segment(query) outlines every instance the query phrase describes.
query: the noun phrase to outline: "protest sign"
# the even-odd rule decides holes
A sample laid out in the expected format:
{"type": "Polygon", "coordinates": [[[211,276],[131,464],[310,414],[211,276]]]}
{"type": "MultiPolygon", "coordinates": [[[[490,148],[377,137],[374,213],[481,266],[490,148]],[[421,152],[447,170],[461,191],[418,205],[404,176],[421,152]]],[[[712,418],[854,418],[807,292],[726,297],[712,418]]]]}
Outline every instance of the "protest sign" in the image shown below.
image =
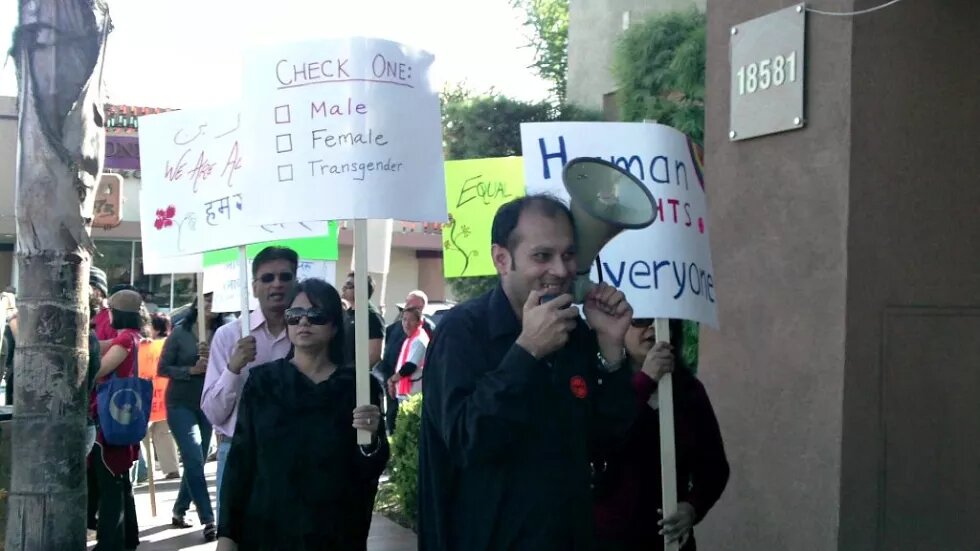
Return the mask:
{"type": "Polygon", "coordinates": [[[265,224],[311,220],[362,219],[395,219],[415,221],[445,221],[440,107],[438,94],[428,74],[434,57],[391,41],[363,38],[346,38],[266,47],[248,53],[245,64],[243,124],[255,135],[257,178],[246,181],[244,213],[255,223],[265,224]]]}
{"type": "Polygon", "coordinates": [[[493,218],[497,210],[502,204],[524,195],[524,169],[521,157],[502,157],[445,162],[445,190],[449,216],[449,224],[443,228],[444,275],[448,278],[459,277],[496,275],[491,256],[491,227],[493,218]]]}
{"type": "Polygon", "coordinates": [[[146,275],[169,274],[181,274],[198,273],[203,270],[203,255],[199,253],[184,256],[164,257],[154,254],[151,250],[144,248],[142,258],[142,273],[146,275]]]}
{"type": "MultiPolygon", "coordinates": [[[[337,224],[331,221],[327,234],[321,237],[284,240],[252,244],[246,247],[246,254],[249,264],[262,249],[269,246],[287,247],[296,251],[300,259],[297,272],[297,279],[301,280],[311,277],[321,278],[333,285],[336,278],[336,262],[338,257],[337,224]]],[[[214,312],[236,312],[241,310],[241,294],[243,290],[238,256],[239,249],[220,250],[203,254],[204,272],[204,291],[213,293],[212,308],[214,312]]],[[[251,291],[252,274],[249,266],[248,275],[244,290],[248,294],[250,311],[258,308],[258,303],[251,291]]]]}
{"type": "MultiPolygon", "coordinates": [[[[237,260],[206,267],[204,272],[205,286],[206,292],[213,292],[212,307],[213,312],[237,312],[241,310],[241,279],[239,275],[239,266],[237,260]]],[[[303,280],[313,277],[321,279],[335,286],[336,276],[336,261],[312,260],[305,260],[301,259],[298,265],[297,280],[303,280]]],[[[249,270],[246,291],[249,295],[249,310],[255,310],[259,307],[257,299],[251,293],[252,275],[249,270]]]]}
{"type": "Polygon", "coordinates": [[[654,196],[657,212],[655,223],[643,230],[627,230],[612,240],[600,253],[601,274],[593,267],[592,279],[600,278],[622,290],[632,305],[636,316],[689,319],[717,327],[716,293],[709,244],[708,213],[699,148],[680,132],[670,127],[649,123],[526,123],[521,125],[522,145],[527,193],[550,192],[568,200],[561,177],[563,165],[575,157],[594,157],[604,159],[623,167],[645,184],[654,196]]]}
{"type": "Polygon", "coordinates": [[[167,419],[165,397],[170,378],[158,375],[158,366],[164,345],[165,339],[158,340],[145,340],[140,343],[138,351],[139,373],[140,377],[151,381],[153,385],[153,395],[149,419],[150,423],[167,419]]]}
{"type": "MultiPolygon", "coordinates": [[[[247,204],[243,191],[246,181],[260,178],[255,162],[260,153],[253,153],[238,108],[201,110],[184,110],[139,117],[141,169],[140,213],[143,250],[162,258],[178,256],[275,239],[321,235],[327,230],[324,223],[308,223],[253,225],[244,215],[247,204]]],[[[262,203],[265,197],[283,193],[264,185],[264,192],[252,196],[252,200],[262,203]]]]}

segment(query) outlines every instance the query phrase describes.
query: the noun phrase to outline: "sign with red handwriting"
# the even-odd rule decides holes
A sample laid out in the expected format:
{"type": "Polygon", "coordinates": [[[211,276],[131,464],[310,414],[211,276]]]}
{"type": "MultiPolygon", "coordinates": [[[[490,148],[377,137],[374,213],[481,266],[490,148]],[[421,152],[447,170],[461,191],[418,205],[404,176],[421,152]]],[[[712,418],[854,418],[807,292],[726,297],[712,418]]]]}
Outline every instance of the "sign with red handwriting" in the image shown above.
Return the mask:
{"type": "MultiPolygon", "coordinates": [[[[324,235],[327,230],[326,222],[255,225],[246,217],[244,190],[247,181],[259,178],[255,161],[260,155],[252,150],[238,108],[227,109],[183,110],[141,117],[139,121],[141,168],[140,218],[144,255],[148,250],[153,256],[165,258],[273,240],[324,235]]],[[[264,197],[279,194],[277,190],[265,185],[263,193],[252,195],[252,200],[262,203],[264,197]]]]}
{"type": "Polygon", "coordinates": [[[594,263],[591,276],[594,281],[604,281],[622,290],[631,304],[635,316],[645,318],[657,317],[687,319],[718,327],[715,280],[710,251],[707,205],[700,148],[679,131],[668,126],[648,123],[577,122],[521,123],[521,136],[527,194],[549,192],[567,200],[568,196],[562,180],[563,166],[576,157],[596,157],[618,165],[640,180],[650,191],[654,199],[655,221],[645,229],[624,231],[607,244],[599,254],[600,275],[594,263]]]}
{"type": "Polygon", "coordinates": [[[437,91],[428,75],[434,56],[391,41],[362,38],[348,38],[262,47],[246,55],[243,89],[243,123],[255,134],[257,178],[245,182],[245,215],[259,224],[360,218],[417,221],[445,221],[447,217],[444,189],[440,105],[437,91]]]}

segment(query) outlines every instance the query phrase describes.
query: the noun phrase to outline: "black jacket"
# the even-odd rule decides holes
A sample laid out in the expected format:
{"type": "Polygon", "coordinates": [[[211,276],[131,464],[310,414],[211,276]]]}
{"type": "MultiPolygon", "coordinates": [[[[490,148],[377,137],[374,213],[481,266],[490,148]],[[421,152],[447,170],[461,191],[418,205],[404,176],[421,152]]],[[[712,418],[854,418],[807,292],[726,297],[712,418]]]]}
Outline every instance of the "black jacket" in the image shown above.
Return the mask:
{"type": "MultiPolygon", "coordinates": [[[[355,381],[353,368],[340,368],[326,381],[315,384],[285,358],[251,368],[242,394],[234,437],[223,476],[218,535],[236,540],[239,551],[361,551],[365,549],[379,477],[386,464],[389,452],[384,430],[379,433],[379,448],[372,456],[365,456],[356,443],[355,430],[351,427],[355,398],[355,381]]],[[[381,389],[372,377],[372,404],[380,404],[381,389]]]]}
{"type": "Polygon", "coordinates": [[[514,343],[522,327],[499,285],[494,291],[453,308],[438,325],[427,357],[420,445],[419,486],[419,550],[424,551],[473,551],[500,550],[570,551],[591,549],[593,541],[589,449],[611,447],[623,439],[636,411],[627,368],[608,375],[599,370],[595,337],[581,322],[566,347],[542,362],[514,343]]]}

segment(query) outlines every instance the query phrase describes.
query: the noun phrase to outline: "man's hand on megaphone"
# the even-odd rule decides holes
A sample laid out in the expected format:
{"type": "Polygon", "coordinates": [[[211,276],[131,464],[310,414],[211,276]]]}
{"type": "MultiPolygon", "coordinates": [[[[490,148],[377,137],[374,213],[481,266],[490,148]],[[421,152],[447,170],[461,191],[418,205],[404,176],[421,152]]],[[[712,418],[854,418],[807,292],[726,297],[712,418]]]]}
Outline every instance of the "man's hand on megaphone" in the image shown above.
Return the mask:
{"type": "Polygon", "coordinates": [[[606,341],[615,347],[621,348],[632,318],[632,308],[622,292],[602,281],[590,290],[584,302],[585,317],[590,327],[595,331],[600,342],[606,341]]]}
{"type": "Polygon", "coordinates": [[[545,303],[541,303],[542,293],[533,289],[529,294],[523,309],[522,331],[516,343],[536,358],[540,359],[562,348],[568,340],[570,333],[576,325],[579,314],[577,309],[568,307],[573,303],[573,297],[569,294],[563,294],[545,303]]]}

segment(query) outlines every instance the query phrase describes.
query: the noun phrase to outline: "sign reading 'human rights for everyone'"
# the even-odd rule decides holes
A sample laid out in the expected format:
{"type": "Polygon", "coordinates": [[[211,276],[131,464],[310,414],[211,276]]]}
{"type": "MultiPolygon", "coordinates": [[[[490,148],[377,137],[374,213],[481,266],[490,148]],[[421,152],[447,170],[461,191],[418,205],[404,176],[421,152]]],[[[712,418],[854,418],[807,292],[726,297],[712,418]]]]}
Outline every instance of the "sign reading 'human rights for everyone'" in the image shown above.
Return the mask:
{"type": "Polygon", "coordinates": [[[681,132],[663,125],[643,123],[526,123],[521,125],[522,144],[527,193],[549,192],[568,199],[562,180],[562,171],[565,164],[576,157],[597,157],[621,166],[645,184],[652,194],[656,211],[655,222],[645,229],[625,231],[608,243],[600,253],[600,273],[593,267],[592,280],[599,278],[624,291],[638,317],[662,317],[694,320],[717,327],[717,298],[709,242],[708,212],[702,172],[700,149],[681,132]]]}
{"type": "Polygon", "coordinates": [[[446,220],[439,98],[428,76],[433,56],[390,41],[362,38],[347,38],[260,48],[247,55],[244,82],[245,124],[254,131],[259,178],[247,183],[246,196],[263,198],[245,206],[247,216],[257,224],[357,218],[435,221],[446,220]]]}

